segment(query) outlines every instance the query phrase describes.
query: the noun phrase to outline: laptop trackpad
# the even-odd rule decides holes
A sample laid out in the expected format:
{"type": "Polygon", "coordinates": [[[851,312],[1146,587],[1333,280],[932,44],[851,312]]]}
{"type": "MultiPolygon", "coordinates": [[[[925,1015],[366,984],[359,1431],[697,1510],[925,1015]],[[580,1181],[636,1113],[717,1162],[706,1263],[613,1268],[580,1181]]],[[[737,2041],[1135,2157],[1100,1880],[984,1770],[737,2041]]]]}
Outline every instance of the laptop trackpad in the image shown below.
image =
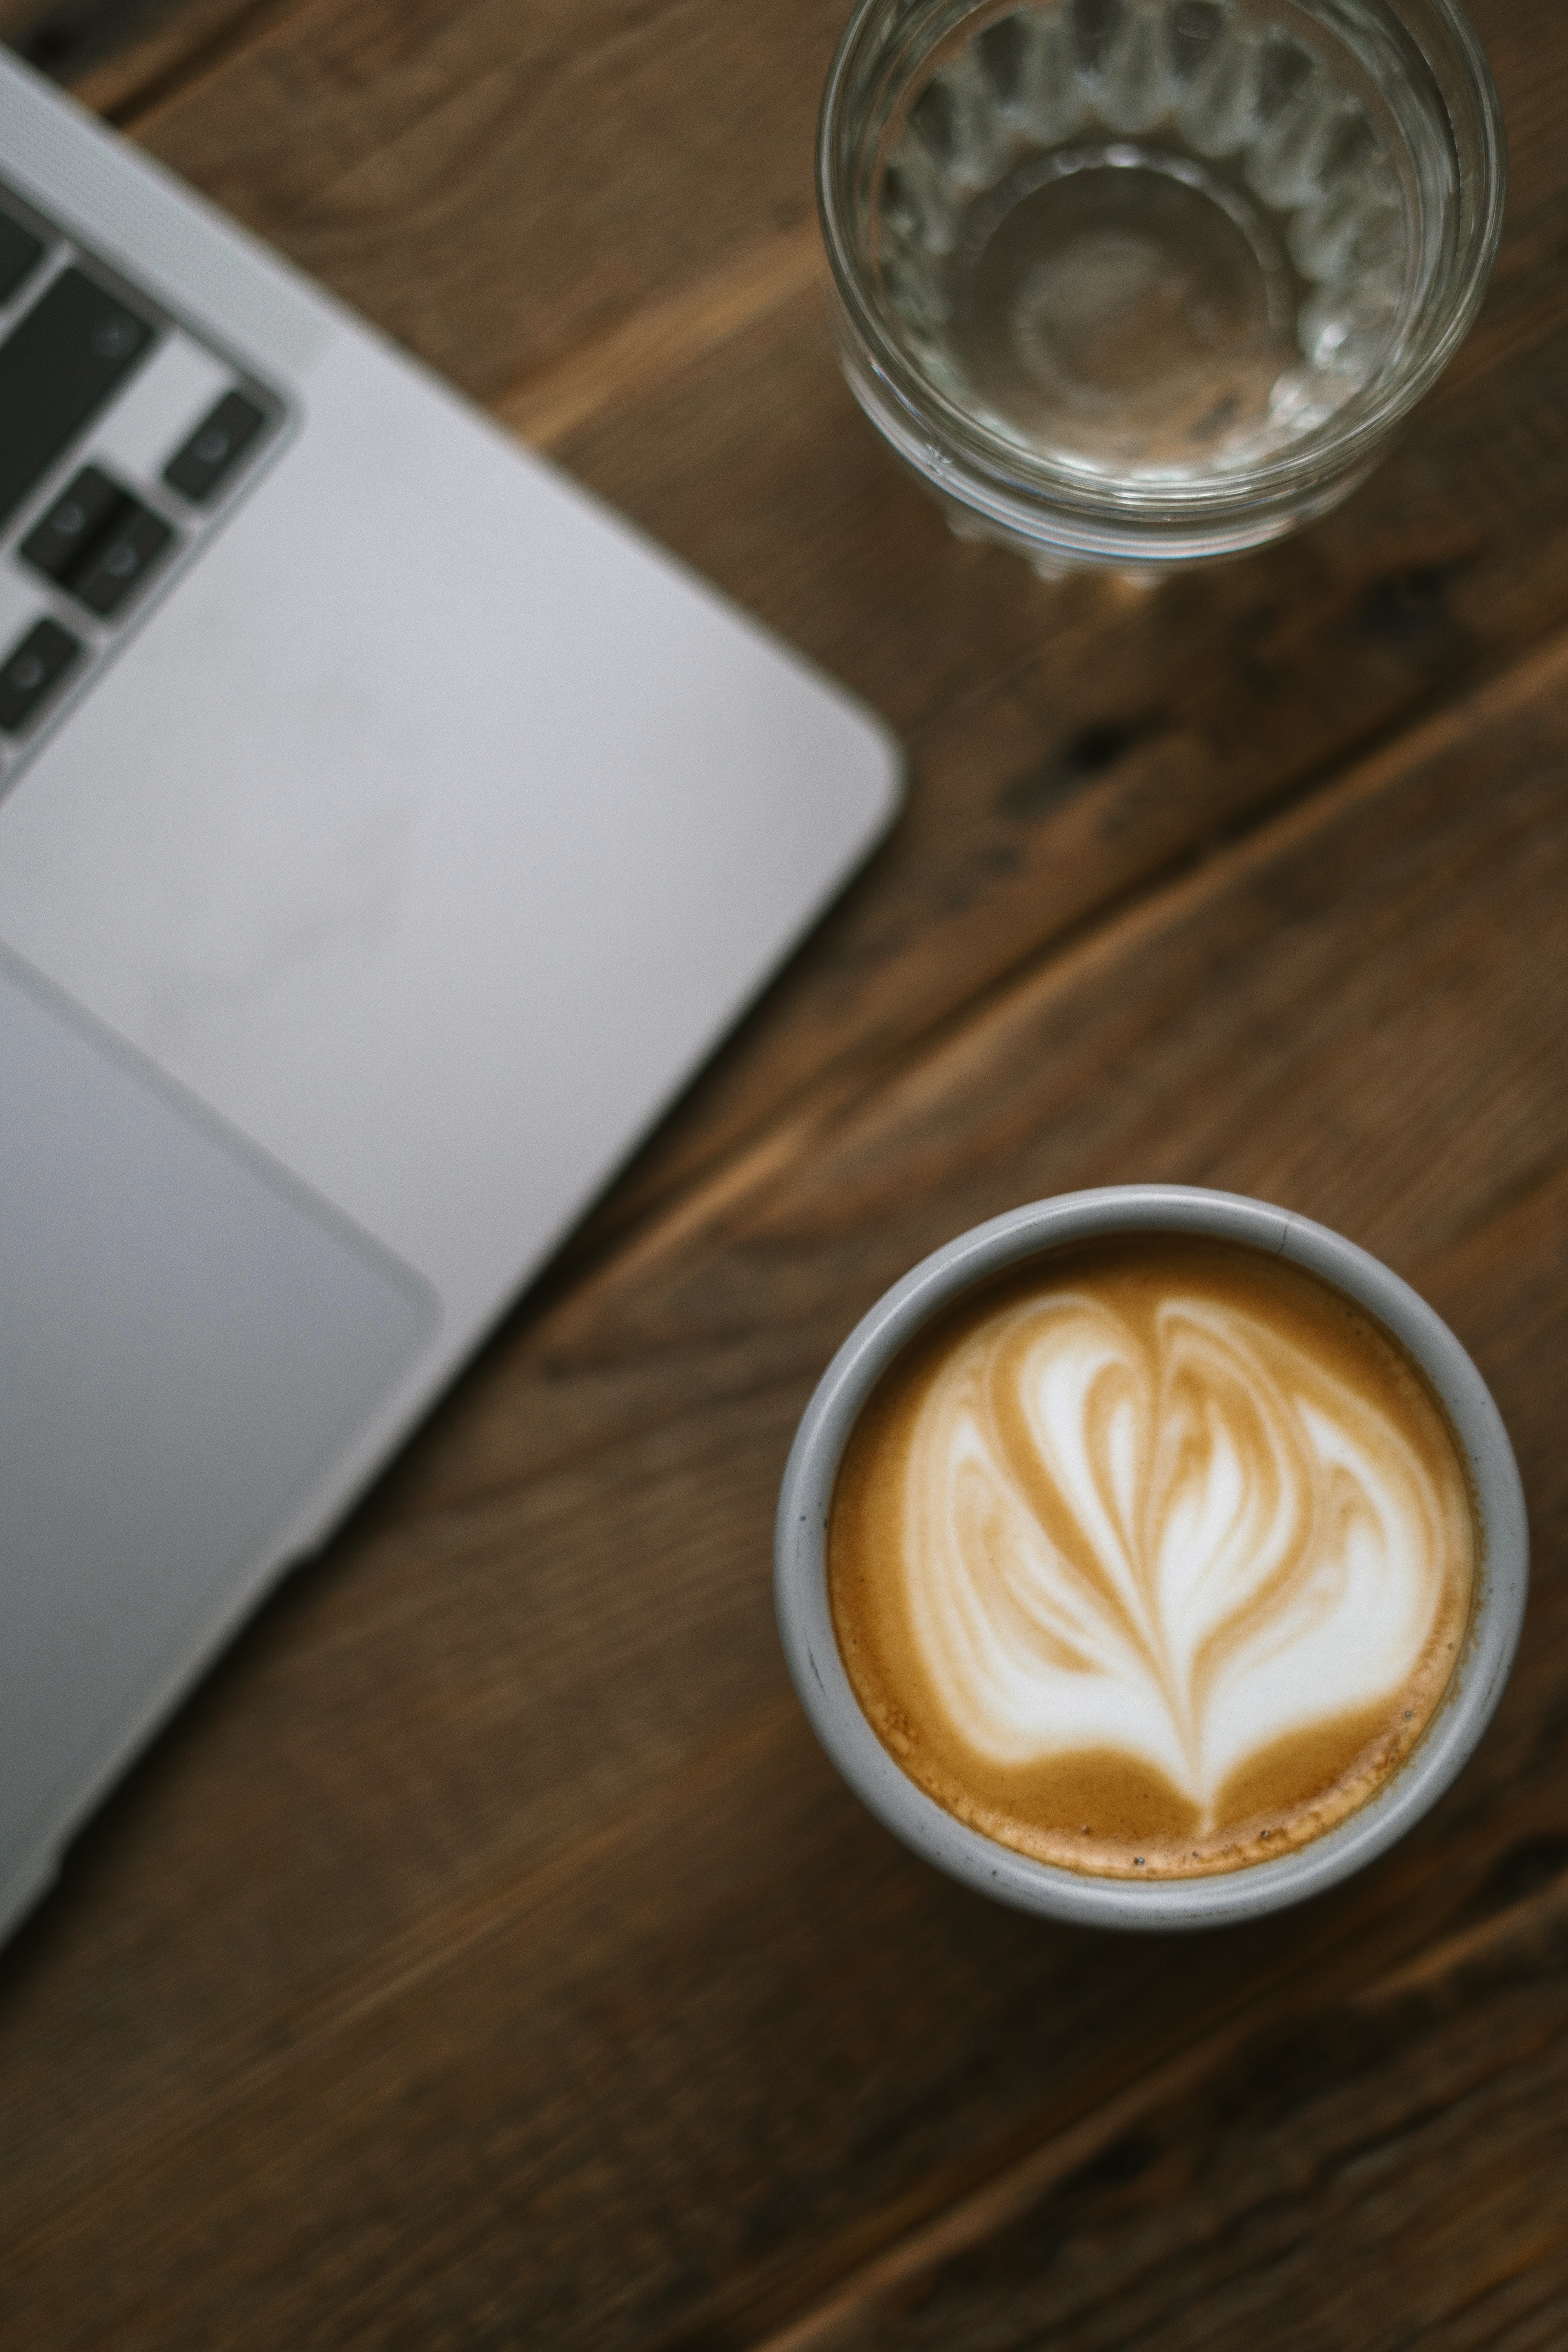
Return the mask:
{"type": "Polygon", "coordinates": [[[254,1596],[319,1478],[422,1349],[439,1318],[433,1293],[161,1083],[148,1080],[0,958],[0,1912],[40,1815],[85,1800],[147,1727],[225,1623],[254,1596]]]}

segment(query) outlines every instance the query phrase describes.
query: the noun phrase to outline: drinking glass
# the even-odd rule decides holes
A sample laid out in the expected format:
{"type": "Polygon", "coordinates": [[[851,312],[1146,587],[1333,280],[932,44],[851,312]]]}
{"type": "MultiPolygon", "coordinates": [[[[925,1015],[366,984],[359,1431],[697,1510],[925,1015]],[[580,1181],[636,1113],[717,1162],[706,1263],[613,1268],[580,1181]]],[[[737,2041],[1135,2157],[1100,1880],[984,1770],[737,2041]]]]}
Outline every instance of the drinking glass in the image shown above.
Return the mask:
{"type": "Polygon", "coordinates": [[[1498,97],[1476,35],[1455,0],[860,0],[831,66],[819,127],[818,190],[843,363],[855,397],[896,454],[936,493],[956,530],[1016,549],[1047,574],[1087,564],[1138,571],[1236,553],[1282,536],[1347,496],[1453,355],[1479,310],[1500,236],[1507,165],[1498,97]]]}

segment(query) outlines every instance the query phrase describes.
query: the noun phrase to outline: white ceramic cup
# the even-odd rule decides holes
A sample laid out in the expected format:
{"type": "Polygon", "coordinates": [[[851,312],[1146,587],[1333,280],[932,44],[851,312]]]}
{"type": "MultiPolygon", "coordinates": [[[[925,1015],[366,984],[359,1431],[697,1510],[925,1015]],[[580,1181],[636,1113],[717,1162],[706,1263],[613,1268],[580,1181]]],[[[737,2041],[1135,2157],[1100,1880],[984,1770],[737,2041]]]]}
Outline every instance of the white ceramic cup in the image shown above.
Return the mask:
{"type": "Polygon", "coordinates": [[[1122,1186],[1058,1197],[1016,1210],[949,1242],[886,1294],[851,1333],[822,1379],[800,1425],[784,1475],[775,1531],[775,1600],[786,1658],[798,1695],[826,1752],[869,1810],[911,1849],[957,1879],[1015,1907],[1080,1925],[1132,1929],[1189,1929],[1249,1919],[1324,1891],[1383,1853],[1428,1811],[1464,1767],[1495,1711],[1518,1645],[1528,1586],[1528,1535],[1522,1491],[1511,1446],[1490,1393],[1458,1339],[1409,1286],[1358,1246],[1305,1218],[1245,1197],[1175,1186],[1122,1186]],[[826,1581],[826,1534],[837,1474],[849,1433],[885,1370],[931,1317],[998,1272],[1046,1251],[1103,1234],[1191,1232],[1254,1247],[1296,1264],[1367,1308],[1420,1367],[1445,1409],[1468,1473],[1479,1538],[1476,1592],[1466,1645],[1445,1698],[1418,1745],[1367,1803],[1309,1844],[1226,1874],[1145,1883],[1077,1872],[1031,1859],[958,1821],[906,1776],[863,1715],[838,1656],[826,1581]]]}

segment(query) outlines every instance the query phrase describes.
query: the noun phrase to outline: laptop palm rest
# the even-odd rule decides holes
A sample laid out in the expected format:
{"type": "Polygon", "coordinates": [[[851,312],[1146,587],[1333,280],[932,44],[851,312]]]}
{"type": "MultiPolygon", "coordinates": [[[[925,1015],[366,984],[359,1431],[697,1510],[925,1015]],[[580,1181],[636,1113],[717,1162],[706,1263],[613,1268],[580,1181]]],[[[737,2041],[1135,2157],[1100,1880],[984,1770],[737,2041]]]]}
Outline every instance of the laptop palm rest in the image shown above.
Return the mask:
{"type": "Polygon", "coordinates": [[[434,1295],[385,1255],[65,1011],[20,967],[0,959],[0,1926],[37,1891],[38,1821],[79,1811],[258,1590],[298,1499],[427,1344],[438,1317],[434,1295]]]}

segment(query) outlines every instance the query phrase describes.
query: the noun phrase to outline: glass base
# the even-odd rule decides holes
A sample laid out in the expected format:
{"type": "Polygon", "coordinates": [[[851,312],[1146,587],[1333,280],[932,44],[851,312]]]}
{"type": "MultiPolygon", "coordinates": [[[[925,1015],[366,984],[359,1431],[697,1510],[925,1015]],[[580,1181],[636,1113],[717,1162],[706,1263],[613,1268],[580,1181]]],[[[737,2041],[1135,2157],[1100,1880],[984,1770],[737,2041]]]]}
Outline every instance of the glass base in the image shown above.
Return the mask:
{"type": "Polygon", "coordinates": [[[1198,15],[1168,0],[1124,7],[1109,50],[1095,52],[1068,6],[1049,0],[991,20],[936,66],[888,152],[873,232],[890,324],[932,386],[996,437],[1089,478],[1195,481],[1244,470],[1321,426],[1386,362],[1413,289],[1411,201],[1390,144],[1392,130],[1353,58],[1332,49],[1321,28],[1287,30],[1268,0],[1217,0],[1198,15]]]}

